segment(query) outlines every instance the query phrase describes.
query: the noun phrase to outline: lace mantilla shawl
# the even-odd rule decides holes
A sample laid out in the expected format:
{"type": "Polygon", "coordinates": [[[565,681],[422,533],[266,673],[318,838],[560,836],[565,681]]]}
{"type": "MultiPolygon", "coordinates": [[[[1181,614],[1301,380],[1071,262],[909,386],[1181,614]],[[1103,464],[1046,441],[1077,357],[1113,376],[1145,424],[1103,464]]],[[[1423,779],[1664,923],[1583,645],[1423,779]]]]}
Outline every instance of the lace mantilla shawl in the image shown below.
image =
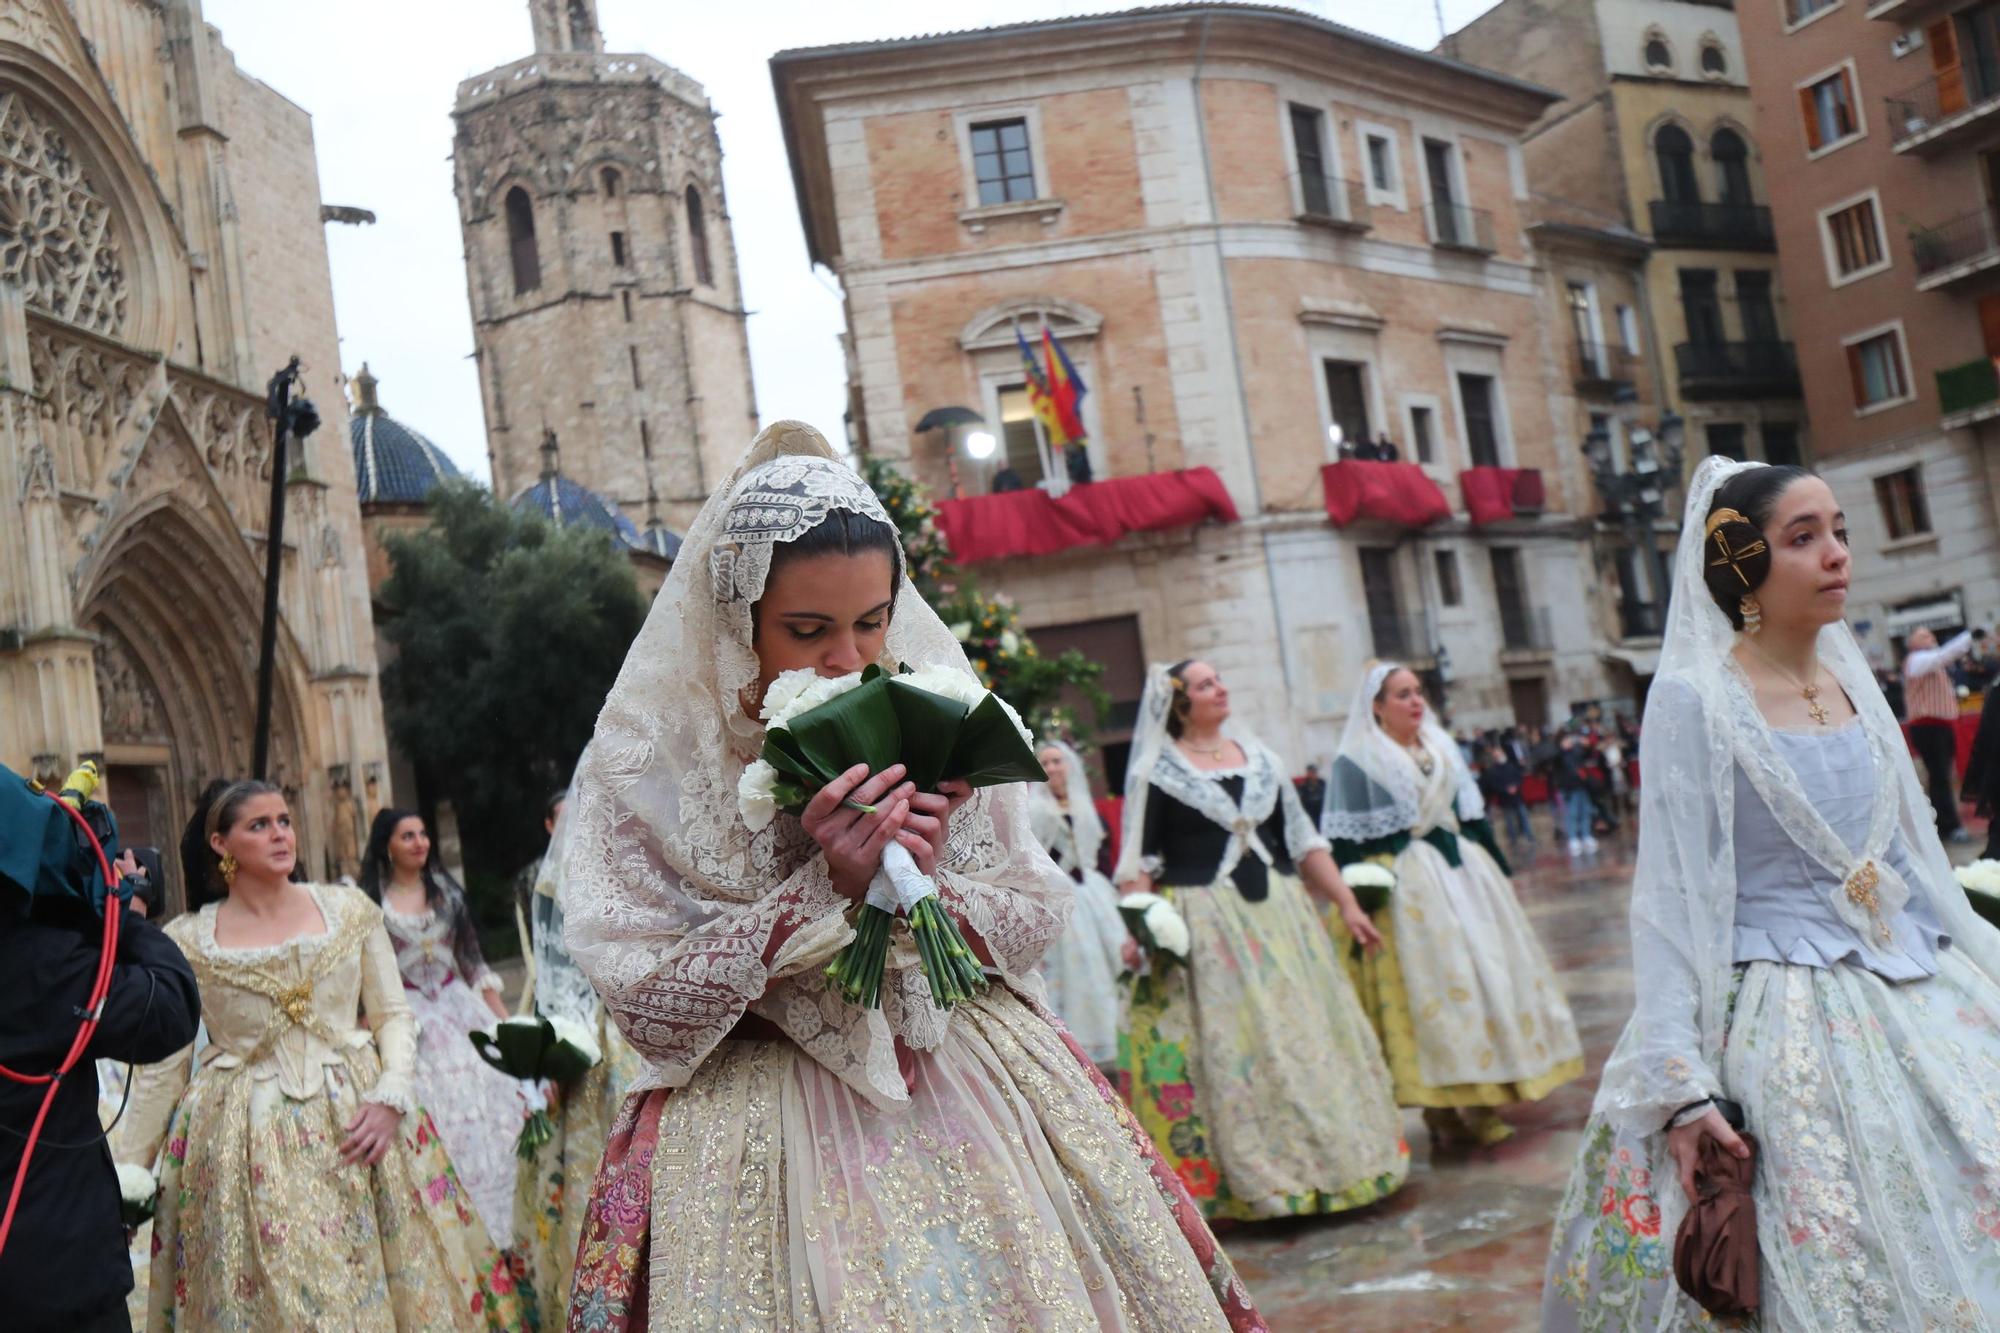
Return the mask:
{"type": "MultiPolygon", "coordinates": [[[[758,675],[751,611],[764,589],[774,551],[841,509],[888,522],[875,495],[810,426],[782,421],[766,429],[698,516],[606,703],[575,780],[558,890],[566,945],[649,1068],[637,1086],[682,1086],[747,1010],[773,1022],[816,1060],[879,1106],[908,1100],[892,1039],[933,1050],[945,1035],[949,1016],[935,1008],[906,936],[895,945],[880,1011],[855,1009],[825,989],[823,968],[853,935],[821,854],[794,818],[782,817],[753,837],[737,812],[737,778],[761,746],[762,727],[742,709],[758,675]]],[[[956,813],[938,875],[942,901],[985,942],[1003,980],[1025,978],[1065,925],[1074,894],[1029,830],[1025,790],[1014,786],[984,789],[956,813]]],[[[881,666],[945,665],[971,674],[961,646],[906,580],[898,591],[881,666]]]]}
{"type": "MultiPolygon", "coordinates": [[[[1390,675],[1404,668],[1399,663],[1383,661],[1366,672],[1351,707],[1330,776],[1321,831],[1329,838],[1359,842],[1372,841],[1408,830],[1420,835],[1425,792],[1438,777],[1426,779],[1411,755],[1382,729],[1374,714],[1373,703],[1390,675]]],[[[1458,821],[1484,818],[1484,800],[1458,746],[1427,709],[1417,738],[1456,789],[1453,805],[1458,821]]]]}
{"type": "Polygon", "coordinates": [[[1860,851],[1852,853],[1805,796],[1756,704],[1751,685],[1731,654],[1737,637],[1702,583],[1705,519],[1717,486],[1750,464],[1710,458],[1690,483],[1659,676],[1649,695],[1642,733],[1639,840],[1631,913],[1636,999],[1634,1014],[1603,1073],[1596,1108],[1622,1128],[1642,1137],[1661,1132],[1676,1109],[1730,1090],[1721,1079],[1724,1026],[1733,971],[1736,882],[1733,818],[1738,774],[1748,780],[1797,847],[1838,877],[1831,902],[1843,920],[1877,947],[1892,947],[1877,928],[1923,892],[1956,949],[1991,978],[2000,978],[2000,934],[1975,915],[1957,885],[1897,725],[1849,628],[1840,622],[1821,629],[1818,658],[1856,706],[1865,729],[1877,786],[1868,832],[1860,851]],[[1920,882],[1907,883],[1888,865],[1883,852],[1900,833],[1920,882]]]}

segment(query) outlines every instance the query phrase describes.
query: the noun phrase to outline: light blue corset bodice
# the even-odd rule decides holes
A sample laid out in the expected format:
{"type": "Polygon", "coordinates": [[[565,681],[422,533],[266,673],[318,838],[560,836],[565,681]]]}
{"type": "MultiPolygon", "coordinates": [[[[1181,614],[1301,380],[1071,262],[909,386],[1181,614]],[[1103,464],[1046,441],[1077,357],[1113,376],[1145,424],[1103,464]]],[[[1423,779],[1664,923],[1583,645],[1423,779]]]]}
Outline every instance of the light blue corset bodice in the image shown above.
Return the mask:
{"type": "MultiPolygon", "coordinates": [[[[1884,858],[1912,888],[1911,900],[1891,921],[1896,949],[1880,947],[1845,923],[1834,909],[1831,895],[1840,891],[1841,881],[1800,848],[1784,831],[1740,766],[1736,776],[1734,827],[1736,873],[1735,962],[1766,961],[1829,968],[1844,962],[1863,967],[1894,983],[1936,976],[1938,948],[1950,945],[1926,894],[1939,891],[1919,876],[1901,833],[1895,834],[1884,858]]],[[[1865,730],[1857,722],[1825,733],[1773,732],[1774,741],[1810,801],[1851,852],[1860,855],[1867,837],[1876,782],[1865,730]]]]}

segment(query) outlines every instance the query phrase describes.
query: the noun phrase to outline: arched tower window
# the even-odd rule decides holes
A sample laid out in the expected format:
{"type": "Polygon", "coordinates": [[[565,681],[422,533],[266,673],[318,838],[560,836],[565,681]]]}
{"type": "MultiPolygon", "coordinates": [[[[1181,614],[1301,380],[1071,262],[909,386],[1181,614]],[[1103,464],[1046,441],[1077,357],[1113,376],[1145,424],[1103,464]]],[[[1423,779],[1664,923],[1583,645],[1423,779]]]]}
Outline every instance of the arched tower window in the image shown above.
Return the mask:
{"type": "Polygon", "coordinates": [[[620,174],[615,168],[606,167],[601,170],[600,179],[602,191],[607,199],[616,198],[620,195],[622,186],[620,174]]]}
{"type": "Polygon", "coordinates": [[[712,286],[714,282],[712,264],[705,224],[703,201],[697,188],[691,184],[686,188],[685,199],[691,256],[696,279],[701,285],[712,286]]]}
{"type": "Polygon", "coordinates": [[[1747,145],[1741,136],[1732,129],[1723,128],[1716,131],[1711,140],[1711,153],[1718,170],[1722,203],[1747,206],[1754,202],[1749,175],[1747,145]]]}
{"type": "Polygon", "coordinates": [[[1695,203],[1700,201],[1700,191],[1693,164],[1693,142],[1684,129],[1671,124],[1660,129],[1655,138],[1655,148],[1664,196],[1670,203],[1695,203]]]}
{"type": "Polygon", "coordinates": [[[505,210],[515,291],[516,295],[535,290],[540,285],[540,267],[532,203],[525,189],[516,185],[505,195],[505,210]]]}

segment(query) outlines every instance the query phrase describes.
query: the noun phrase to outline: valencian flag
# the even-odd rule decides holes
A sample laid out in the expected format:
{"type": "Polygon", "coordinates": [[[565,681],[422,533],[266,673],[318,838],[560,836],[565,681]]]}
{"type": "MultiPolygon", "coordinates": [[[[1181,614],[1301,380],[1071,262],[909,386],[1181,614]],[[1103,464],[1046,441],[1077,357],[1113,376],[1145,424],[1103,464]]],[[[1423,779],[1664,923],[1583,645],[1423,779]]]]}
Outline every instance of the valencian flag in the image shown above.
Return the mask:
{"type": "Polygon", "coordinates": [[[1060,417],[1048,378],[1017,325],[1014,330],[1024,365],[1024,371],[1031,409],[1040,422],[1047,441],[1053,447],[1059,448],[1066,442],[1060,417]]]}
{"type": "Polygon", "coordinates": [[[1087,441],[1087,433],[1081,414],[1081,402],[1089,390],[1050,329],[1044,324],[1043,343],[1047,366],[1047,390],[1058,425],[1051,432],[1052,441],[1064,446],[1083,446],[1087,441]]]}

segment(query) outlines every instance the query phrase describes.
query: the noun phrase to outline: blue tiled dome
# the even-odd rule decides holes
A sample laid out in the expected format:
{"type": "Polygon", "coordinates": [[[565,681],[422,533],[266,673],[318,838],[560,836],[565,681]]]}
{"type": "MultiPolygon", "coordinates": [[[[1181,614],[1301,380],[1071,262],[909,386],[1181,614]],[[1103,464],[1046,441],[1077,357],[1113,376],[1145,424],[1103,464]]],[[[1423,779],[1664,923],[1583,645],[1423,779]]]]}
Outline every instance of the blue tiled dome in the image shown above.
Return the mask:
{"type": "Polygon", "coordinates": [[[593,491],[566,477],[557,475],[547,476],[512,501],[517,509],[537,513],[559,528],[581,525],[612,532],[627,546],[641,546],[641,537],[635,525],[613,504],[593,491]]]}
{"type": "Polygon", "coordinates": [[[672,561],[676,558],[682,545],[682,538],[661,524],[653,523],[639,533],[637,548],[672,561]]]}
{"type": "Polygon", "coordinates": [[[376,395],[376,382],[365,363],[353,381],[355,400],[348,426],[359,502],[423,503],[438,483],[461,478],[461,472],[433,442],[381,411],[376,395]]]}

